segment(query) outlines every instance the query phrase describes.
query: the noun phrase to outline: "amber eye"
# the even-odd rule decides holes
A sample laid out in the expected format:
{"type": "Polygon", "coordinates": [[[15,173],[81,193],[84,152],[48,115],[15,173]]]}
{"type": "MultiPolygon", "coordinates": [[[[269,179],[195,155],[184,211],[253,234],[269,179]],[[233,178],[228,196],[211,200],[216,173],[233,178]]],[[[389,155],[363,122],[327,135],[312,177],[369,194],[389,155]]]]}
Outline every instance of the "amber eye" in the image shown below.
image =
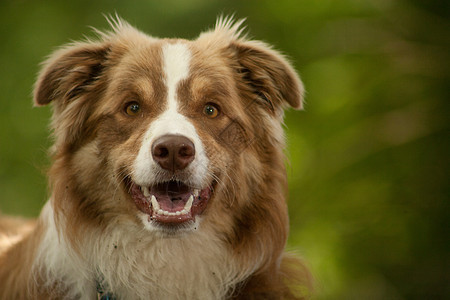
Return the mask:
{"type": "Polygon", "coordinates": [[[204,108],[203,112],[207,117],[212,119],[217,117],[219,113],[219,109],[215,106],[211,104],[206,104],[204,108]]]}
{"type": "Polygon", "coordinates": [[[141,110],[140,107],[139,103],[135,102],[131,102],[127,104],[125,111],[128,115],[133,116],[137,115],[141,110]]]}

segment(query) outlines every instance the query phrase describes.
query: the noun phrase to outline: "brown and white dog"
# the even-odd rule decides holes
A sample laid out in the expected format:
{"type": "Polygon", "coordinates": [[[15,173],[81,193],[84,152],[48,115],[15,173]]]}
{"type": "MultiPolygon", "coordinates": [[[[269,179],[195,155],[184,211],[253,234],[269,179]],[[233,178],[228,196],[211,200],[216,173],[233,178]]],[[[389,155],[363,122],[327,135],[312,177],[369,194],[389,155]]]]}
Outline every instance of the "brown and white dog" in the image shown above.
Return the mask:
{"type": "Polygon", "coordinates": [[[157,39],[144,34],[119,19],[112,22],[112,32],[99,32],[99,40],[74,43],[57,51],[46,61],[35,86],[34,101],[37,106],[53,103],[53,163],[49,173],[52,195],[35,224],[5,217],[0,219],[0,299],[169,299],[301,299],[308,293],[309,277],[301,262],[284,252],[288,231],[284,158],[283,109],[287,107],[301,108],[303,87],[299,77],[284,57],[262,42],[248,40],[241,36],[240,22],[234,23],[229,19],[219,19],[214,30],[203,33],[194,41],[178,39],[157,39]]]}

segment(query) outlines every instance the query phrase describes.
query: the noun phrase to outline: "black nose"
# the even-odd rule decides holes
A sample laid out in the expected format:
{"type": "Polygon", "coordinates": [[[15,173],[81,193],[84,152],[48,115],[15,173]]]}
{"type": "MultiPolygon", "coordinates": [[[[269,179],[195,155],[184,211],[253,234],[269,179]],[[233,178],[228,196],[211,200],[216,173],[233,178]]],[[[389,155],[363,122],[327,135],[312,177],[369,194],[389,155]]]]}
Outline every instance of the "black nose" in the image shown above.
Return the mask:
{"type": "Polygon", "coordinates": [[[152,155],[154,160],[164,169],[174,172],[178,170],[182,170],[188,166],[193,160],[195,156],[195,148],[193,143],[187,138],[181,135],[165,135],[153,141],[152,150],[152,155]]]}

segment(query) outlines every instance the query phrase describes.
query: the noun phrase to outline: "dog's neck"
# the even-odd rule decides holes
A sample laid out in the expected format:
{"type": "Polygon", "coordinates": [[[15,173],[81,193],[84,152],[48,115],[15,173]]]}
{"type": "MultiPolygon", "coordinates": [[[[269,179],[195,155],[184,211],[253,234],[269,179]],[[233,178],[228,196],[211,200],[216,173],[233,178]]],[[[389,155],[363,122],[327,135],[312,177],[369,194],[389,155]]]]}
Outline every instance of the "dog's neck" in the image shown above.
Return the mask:
{"type": "Polygon", "coordinates": [[[215,239],[213,234],[200,230],[180,238],[161,238],[142,228],[139,229],[131,224],[116,224],[102,232],[86,233],[80,244],[82,255],[74,251],[64,235],[64,231],[57,231],[52,207],[49,203],[45,206],[42,216],[46,225],[46,231],[37,255],[35,267],[45,268],[46,283],[57,284],[61,277],[66,285],[65,289],[70,298],[91,299],[97,295],[100,299],[131,298],[172,299],[180,295],[195,299],[222,299],[240,282],[253,272],[257,266],[253,263],[246,268],[240,265],[235,265],[227,246],[219,239],[215,239]]]}

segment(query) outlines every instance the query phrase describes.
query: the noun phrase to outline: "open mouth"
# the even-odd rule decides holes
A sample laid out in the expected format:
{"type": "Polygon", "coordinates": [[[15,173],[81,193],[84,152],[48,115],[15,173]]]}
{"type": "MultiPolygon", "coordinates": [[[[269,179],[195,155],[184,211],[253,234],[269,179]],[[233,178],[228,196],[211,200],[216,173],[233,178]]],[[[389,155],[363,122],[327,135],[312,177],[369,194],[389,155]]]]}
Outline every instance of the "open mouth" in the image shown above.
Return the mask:
{"type": "Polygon", "coordinates": [[[148,215],[148,221],[155,221],[167,225],[175,225],[191,221],[195,221],[195,217],[204,211],[211,196],[212,192],[212,187],[208,187],[201,189],[193,188],[179,181],[172,180],[163,182],[150,186],[140,186],[130,181],[129,190],[131,195],[138,209],[142,212],[148,215]]]}

